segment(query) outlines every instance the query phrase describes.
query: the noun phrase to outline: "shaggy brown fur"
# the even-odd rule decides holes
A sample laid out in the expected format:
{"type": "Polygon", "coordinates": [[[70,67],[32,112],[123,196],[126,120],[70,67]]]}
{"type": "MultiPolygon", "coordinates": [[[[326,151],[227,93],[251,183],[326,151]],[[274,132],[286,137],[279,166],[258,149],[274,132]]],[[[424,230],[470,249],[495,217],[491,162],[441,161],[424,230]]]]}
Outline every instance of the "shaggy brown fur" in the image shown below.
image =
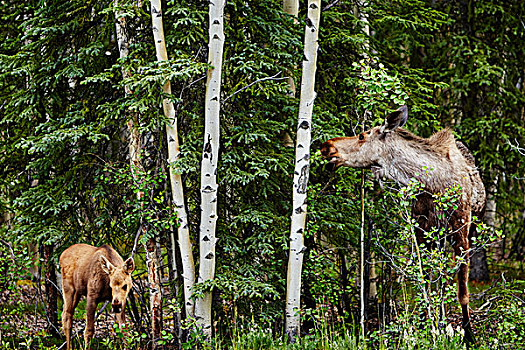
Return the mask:
{"type": "Polygon", "coordinates": [[[125,312],[126,298],[132,287],[131,274],[135,266],[132,258],[128,258],[125,262],[117,252],[107,244],[98,248],[85,244],[75,244],[64,251],[60,257],[60,263],[62,275],[62,286],[64,302],[63,306],[62,319],[63,328],[66,336],[67,349],[71,349],[71,330],[73,314],[81,296],[86,296],[86,326],[84,334],[86,348],[88,349],[94,332],[94,315],[99,302],[111,300],[113,312],[117,314],[117,321],[122,328],[125,324],[125,312]]]}
{"type": "Polygon", "coordinates": [[[462,308],[463,319],[462,324],[465,331],[465,341],[474,342],[469,316],[468,271],[469,231],[473,214],[479,216],[484,209],[486,200],[484,186],[474,163],[474,157],[463,144],[456,140],[449,129],[443,129],[427,139],[417,136],[402,128],[408,116],[406,105],[387,117],[384,125],[373,128],[354,137],[341,137],[328,140],[321,147],[322,156],[329,159],[335,167],[344,166],[359,168],[370,168],[377,179],[388,178],[404,185],[408,184],[411,178],[416,178],[423,184],[425,192],[419,195],[413,204],[412,213],[419,223],[419,228],[416,232],[419,240],[423,242],[424,232],[428,232],[434,227],[445,227],[446,223],[440,222],[433,195],[443,193],[448,188],[459,185],[461,189],[458,209],[453,212],[449,221],[455,254],[465,256],[465,263],[460,265],[458,275],[458,298],[462,308]]]}

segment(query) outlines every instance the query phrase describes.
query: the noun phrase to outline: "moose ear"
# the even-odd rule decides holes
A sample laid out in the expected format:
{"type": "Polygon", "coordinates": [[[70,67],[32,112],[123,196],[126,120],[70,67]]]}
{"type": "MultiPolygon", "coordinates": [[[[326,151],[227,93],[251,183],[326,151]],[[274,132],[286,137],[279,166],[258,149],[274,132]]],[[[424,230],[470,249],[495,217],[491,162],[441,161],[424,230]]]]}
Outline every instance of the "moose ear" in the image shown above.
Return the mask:
{"type": "Polygon", "coordinates": [[[132,257],[129,257],[124,263],[124,271],[125,271],[129,274],[130,274],[134,271],[135,267],[134,261],[132,257]]]}
{"type": "Polygon", "coordinates": [[[380,129],[382,133],[384,133],[392,131],[399,127],[401,127],[405,125],[407,121],[408,117],[408,110],[405,104],[398,109],[390,114],[386,117],[384,125],[380,129]]]}
{"type": "Polygon", "coordinates": [[[115,269],[116,268],[104,255],[100,255],[99,258],[102,270],[108,274],[108,275],[112,273],[115,269]]]}

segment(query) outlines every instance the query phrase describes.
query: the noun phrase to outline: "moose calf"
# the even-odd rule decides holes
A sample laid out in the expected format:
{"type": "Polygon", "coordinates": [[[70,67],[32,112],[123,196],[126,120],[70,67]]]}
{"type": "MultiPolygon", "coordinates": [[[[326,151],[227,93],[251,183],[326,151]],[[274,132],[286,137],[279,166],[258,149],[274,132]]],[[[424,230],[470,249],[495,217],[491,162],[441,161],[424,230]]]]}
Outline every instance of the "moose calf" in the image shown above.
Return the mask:
{"type": "Polygon", "coordinates": [[[125,262],[114,249],[107,244],[97,248],[86,244],[75,244],[65,250],[60,257],[60,262],[62,277],[63,302],[62,323],[66,337],[67,349],[71,349],[71,334],[72,318],[81,296],[86,296],[86,325],[84,335],[86,348],[89,348],[94,331],[94,317],[98,302],[112,300],[112,310],[116,315],[118,323],[121,327],[125,325],[125,311],[126,299],[132,287],[132,281],[131,274],[135,267],[134,262],[130,256],[125,262]]]}

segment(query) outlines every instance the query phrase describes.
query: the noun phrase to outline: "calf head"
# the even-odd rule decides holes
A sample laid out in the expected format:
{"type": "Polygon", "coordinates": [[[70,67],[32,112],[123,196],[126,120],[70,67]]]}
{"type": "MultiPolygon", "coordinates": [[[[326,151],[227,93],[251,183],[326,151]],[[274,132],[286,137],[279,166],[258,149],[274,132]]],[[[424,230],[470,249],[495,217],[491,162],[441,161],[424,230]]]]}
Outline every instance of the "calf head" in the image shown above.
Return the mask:
{"type": "Polygon", "coordinates": [[[134,260],[130,257],[120,266],[115,266],[104,256],[100,254],[100,261],[102,269],[108,275],[112,292],[112,311],[115,313],[120,313],[125,307],[126,299],[132,287],[132,281],[131,274],[135,267],[134,260]]]}
{"type": "Polygon", "coordinates": [[[356,136],[350,137],[340,137],[331,139],[323,143],[321,147],[321,153],[323,158],[328,159],[335,169],[340,166],[346,166],[356,168],[368,168],[379,165],[380,159],[384,159],[385,155],[388,151],[387,142],[388,133],[405,124],[408,116],[406,106],[402,106],[397,110],[387,116],[383,125],[375,127],[356,136]]]}

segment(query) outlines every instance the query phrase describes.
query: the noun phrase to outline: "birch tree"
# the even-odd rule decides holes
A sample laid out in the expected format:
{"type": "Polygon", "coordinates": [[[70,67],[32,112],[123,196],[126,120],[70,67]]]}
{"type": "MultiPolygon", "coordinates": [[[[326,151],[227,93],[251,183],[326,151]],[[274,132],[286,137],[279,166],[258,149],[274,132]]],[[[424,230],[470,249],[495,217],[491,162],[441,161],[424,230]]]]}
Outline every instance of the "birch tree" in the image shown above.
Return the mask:
{"type": "MultiPolygon", "coordinates": [[[[149,237],[144,245],[146,257],[147,273],[150,292],[150,304],[152,335],[155,340],[160,334],[162,297],[161,294],[157,245],[155,237],[149,237]]],[[[129,134],[129,148],[130,166],[133,178],[136,182],[140,182],[140,176],[144,171],[141,159],[141,136],[138,128],[139,120],[137,112],[131,112],[128,117],[127,125],[129,134]]],[[[117,40],[119,48],[119,55],[121,59],[126,58],[129,54],[129,50],[130,38],[128,37],[126,19],[123,12],[119,9],[119,1],[115,0],[114,5],[117,10],[115,11],[117,40]]],[[[144,196],[144,192],[140,189],[137,193],[137,200],[142,203],[144,196]]],[[[122,74],[124,79],[130,77],[131,73],[123,68],[122,74]]],[[[132,92],[130,87],[125,85],[125,93],[128,97],[132,92]]],[[[141,228],[143,236],[147,234],[145,226],[141,222],[141,228]]]]}
{"type": "MultiPolygon", "coordinates": [[[[204,142],[201,166],[201,213],[200,236],[200,255],[199,282],[204,282],[214,278],[215,270],[215,249],[216,239],[215,235],[217,216],[217,163],[219,151],[219,137],[221,76],[224,40],[223,21],[223,12],[226,0],[214,0],[209,3],[209,45],[208,60],[209,66],[207,77],[205,100],[205,119],[204,142]]],[[[206,291],[202,297],[196,300],[195,315],[198,325],[206,338],[210,339],[212,331],[211,318],[212,314],[211,310],[212,296],[211,291],[206,291]]]]}
{"type": "Polygon", "coordinates": [[[308,0],[308,15],[305,30],[305,41],[299,112],[297,135],[293,189],[293,201],[290,237],[290,248],[288,264],[286,306],[286,333],[290,342],[295,342],[296,338],[300,333],[300,311],[301,279],[303,256],[305,250],[304,241],[304,234],[306,221],[307,203],[307,187],[309,175],[310,159],[311,125],[313,106],[316,95],[314,90],[318,43],[318,32],[320,17],[320,0],[308,0]]]}
{"type": "MultiPolygon", "coordinates": [[[[178,222],[178,237],[182,263],[182,271],[186,317],[194,317],[194,303],[191,298],[193,286],[195,282],[195,268],[189,231],[187,213],[185,207],[184,195],[181,174],[176,171],[173,166],[170,166],[169,171],[173,204],[177,212],[178,222]]],[[[171,165],[180,158],[180,153],[177,124],[177,119],[173,102],[168,98],[163,98],[163,110],[165,116],[169,121],[166,127],[166,132],[168,144],[168,162],[171,165]]],[[[163,28],[161,0],[151,0],[151,9],[154,39],[156,48],[157,60],[162,63],[168,60],[163,28]]],[[[170,81],[166,81],[163,86],[163,93],[168,97],[171,93],[171,85],[170,81]]],[[[175,238],[171,236],[172,252],[175,252],[175,238]]],[[[173,264],[175,264],[176,259],[172,258],[173,264]]]]}

